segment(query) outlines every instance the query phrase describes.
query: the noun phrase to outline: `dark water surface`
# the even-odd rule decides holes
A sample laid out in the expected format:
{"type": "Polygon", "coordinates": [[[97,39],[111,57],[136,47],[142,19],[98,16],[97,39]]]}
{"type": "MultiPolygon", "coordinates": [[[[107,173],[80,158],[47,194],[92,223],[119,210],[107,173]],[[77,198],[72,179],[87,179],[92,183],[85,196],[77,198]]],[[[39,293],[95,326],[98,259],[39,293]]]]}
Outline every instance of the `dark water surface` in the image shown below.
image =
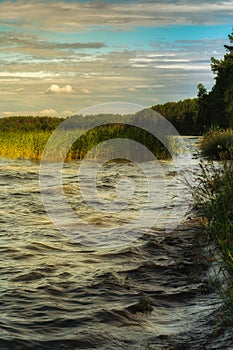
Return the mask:
{"type": "MultiPolygon", "coordinates": [[[[230,334],[227,330],[216,333],[216,314],[220,306],[220,299],[209,279],[212,267],[202,258],[192,220],[182,225],[173,233],[166,233],[163,228],[172,206],[172,202],[177,190],[183,190],[185,183],[177,182],[176,173],[171,162],[161,162],[165,172],[167,198],[162,215],[154,227],[136,240],[126,245],[98,250],[93,247],[86,247],[66,236],[51,223],[42,205],[38,181],[39,164],[26,160],[11,160],[1,158],[0,163],[0,195],[1,199],[0,216],[1,253],[0,258],[0,349],[34,349],[38,350],[81,349],[195,349],[233,349],[230,334]]],[[[77,162],[66,163],[64,170],[65,191],[73,207],[81,207],[81,200],[77,194],[77,162]]],[[[125,172],[131,179],[141,175],[129,164],[106,165],[111,173],[125,172]]],[[[100,190],[105,194],[111,196],[116,178],[102,174],[99,181],[100,190]]],[[[136,208],[131,207],[120,216],[115,216],[113,220],[126,220],[136,208]]],[[[158,198],[157,206],[150,208],[156,212],[160,206],[160,179],[158,175],[158,185],[154,190],[158,198]]],[[[180,166],[186,177],[190,176],[187,171],[185,155],[180,156],[180,166]]],[[[102,218],[95,215],[92,221],[102,225],[102,218]]],[[[140,202],[142,194],[138,191],[136,195],[135,206],[140,202]]],[[[194,172],[198,169],[198,159],[193,159],[194,172]]],[[[195,140],[188,139],[192,149],[195,140]]],[[[184,193],[184,203],[188,198],[184,193]]]]}

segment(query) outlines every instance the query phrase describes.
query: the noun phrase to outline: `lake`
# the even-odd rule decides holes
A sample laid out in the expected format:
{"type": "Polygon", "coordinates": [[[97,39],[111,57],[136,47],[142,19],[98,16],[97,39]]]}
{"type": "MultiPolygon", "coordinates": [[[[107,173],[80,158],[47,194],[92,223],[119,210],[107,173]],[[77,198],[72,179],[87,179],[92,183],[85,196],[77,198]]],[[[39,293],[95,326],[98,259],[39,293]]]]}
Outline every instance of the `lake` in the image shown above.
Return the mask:
{"type": "MultiPolygon", "coordinates": [[[[208,336],[213,340],[208,349],[229,349],[229,338],[219,340],[213,335],[215,331],[215,315],[220,305],[219,296],[209,286],[204,294],[203,288],[209,284],[193,277],[191,269],[189,282],[185,270],[190,265],[189,254],[192,250],[193,238],[184,230],[172,232],[174,227],[182,221],[186,223],[192,206],[192,199],[187,181],[191,183],[199,170],[199,158],[196,154],[196,138],[186,138],[188,154],[178,154],[176,167],[172,161],[150,162],[144,164],[145,177],[140,167],[130,163],[107,163],[100,168],[96,178],[97,194],[93,195],[93,175],[95,162],[89,162],[89,171],[78,176],[81,162],[67,162],[63,168],[63,190],[69,207],[80,221],[68,223],[66,212],[53,201],[53,210],[56,214],[57,222],[52,222],[42,203],[39,182],[40,164],[36,161],[0,158],[1,213],[0,298],[0,349],[79,349],[187,349],[205,348],[208,336]],[[144,222],[140,210],[147,202],[144,222]],[[148,191],[148,177],[152,180],[148,191]],[[77,183],[82,178],[82,189],[77,183]],[[79,223],[84,221],[84,227],[79,223]]],[[[56,189],[56,185],[48,190],[46,198],[52,199],[56,189]]]]}

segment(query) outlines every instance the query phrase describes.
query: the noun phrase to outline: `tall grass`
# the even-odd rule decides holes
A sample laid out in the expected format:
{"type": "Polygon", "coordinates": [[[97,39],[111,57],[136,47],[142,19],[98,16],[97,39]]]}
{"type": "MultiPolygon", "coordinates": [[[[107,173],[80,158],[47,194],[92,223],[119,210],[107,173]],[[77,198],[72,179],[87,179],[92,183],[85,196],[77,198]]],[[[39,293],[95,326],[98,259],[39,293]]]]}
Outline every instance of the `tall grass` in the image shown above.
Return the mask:
{"type": "Polygon", "coordinates": [[[233,320],[233,161],[229,160],[218,164],[211,162],[201,164],[202,173],[199,179],[198,189],[196,192],[197,200],[200,205],[207,220],[207,232],[210,239],[219,258],[220,264],[219,274],[217,280],[220,290],[224,300],[225,310],[225,317],[232,322],[233,320]]]}
{"type": "Polygon", "coordinates": [[[28,132],[22,131],[9,131],[5,132],[0,130],[0,155],[3,156],[13,158],[23,158],[40,159],[44,148],[51,134],[51,131],[32,131],[28,132]]]}
{"type": "MultiPolygon", "coordinates": [[[[67,149],[66,145],[69,145],[71,139],[73,139],[73,135],[77,136],[77,131],[69,130],[62,130],[54,135],[52,130],[40,131],[42,130],[28,131],[21,130],[17,131],[0,131],[0,155],[11,158],[27,158],[32,159],[41,160],[44,150],[49,139],[50,141],[49,154],[46,155],[46,160],[50,161],[80,159],[84,156],[87,151],[87,149],[83,144],[83,149],[79,149],[75,144],[71,147],[67,149]]],[[[80,134],[82,130],[78,130],[78,134],[80,134]]],[[[78,145],[78,146],[82,147],[82,145],[78,145]]]]}
{"type": "Polygon", "coordinates": [[[231,129],[222,130],[218,128],[212,128],[205,134],[201,142],[200,147],[204,155],[209,157],[213,159],[231,159],[233,152],[233,130],[231,129]]]}
{"type": "MultiPolygon", "coordinates": [[[[121,145],[119,141],[119,146],[124,150],[123,154],[130,159],[140,152],[137,147],[132,147],[127,140],[133,140],[149,149],[154,156],[158,159],[170,159],[171,155],[166,146],[152,134],[144,129],[143,124],[155,129],[162,127],[161,121],[158,117],[152,110],[147,109],[142,112],[127,116],[104,114],[82,117],[84,116],[76,116],[69,118],[68,123],[62,123],[63,119],[58,118],[40,117],[18,117],[2,118],[0,121],[0,155],[9,157],[41,159],[43,151],[50,136],[56,129],[56,135],[49,141],[50,145],[46,160],[67,160],[82,159],[92,149],[94,149],[90,156],[96,159],[104,155],[107,159],[116,157],[119,158],[119,153],[112,145],[103,141],[114,139],[124,139],[121,145]],[[135,122],[143,127],[134,126],[135,122]],[[97,150],[96,145],[100,145],[97,150]],[[95,127],[96,124],[100,126],[95,127]]],[[[167,134],[167,140],[164,136],[164,142],[169,143],[169,138],[167,134]]],[[[166,130],[168,134],[170,130],[166,130]]]]}
{"type": "Polygon", "coordinates": [[[144,161],[150,160],[142,158],[147,155],[143,150],[140,158],[140,149],[139,145],[142,144],[154,154],[157,159],[170,159],[171,155],[165,145],[164,145],[150,133],[142,129],[125,125],[117,124],[104,125],[87,131],[77,128],[65,129],[59,128],[54,135],[52,130],[35,130],[31,131],[19,130],[15,131],[9,130],[0,131],[0,155],[13,158],[28,158],[40,160],[48,140],[49,140],[49,146],[46,156],[46,160],[50,161],[54,161],[83,159],[90,150],[95,149],[91,154],[92,159],[110,159],[119,158],[119,152],[122,147],[122,153],[126,158],[133,159],[136,154],[138,158],[144,161]],[[125,139],[125,142],[119,142],[116,150],[113,145],[104,143],[105,140],[118,139],[125,139]],[[129,140],[136,140],[135,147],[130,146],[129,140]]]}

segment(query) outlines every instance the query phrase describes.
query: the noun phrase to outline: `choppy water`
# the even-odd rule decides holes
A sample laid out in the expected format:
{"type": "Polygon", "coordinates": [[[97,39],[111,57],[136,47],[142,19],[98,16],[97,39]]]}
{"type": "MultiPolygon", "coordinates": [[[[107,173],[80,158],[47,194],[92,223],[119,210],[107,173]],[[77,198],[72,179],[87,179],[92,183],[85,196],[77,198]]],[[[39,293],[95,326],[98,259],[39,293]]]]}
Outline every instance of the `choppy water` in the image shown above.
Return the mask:
{"type": "MultiPolygon", "coordinates": [[[[178,192],[182,191],[184,205],[188,198],[185,194],[185,183],[177,180],[177,171],[171,162],[161,162],[165,176],[167,201],[163,202],[164,210],[153,228],[143,234],[135,240],[124,245],[95,249],[95,245],[86,246],[59,231],[50,221],[42,204],[38,182],[39,164],[28,160],[18,160],[0,159],[0,196],[1,200],[0,217],[1,252],[0,259],[0,349],[41,349],[51,350],[68,349],[129,349],[233,349],[228,331],[216,336],[216,313],[220,306],[220,300],[208,278],[211,267],[200,257],[197,242],[193,237],[192,221],[189,225],[189,231],[183,226],[171,233],[166,233],[163,229],[171,213],[173,200],[178,192]]],[[[143,203],[143,189],[138,188],[135,193],[134,201],[122,214],[102,217],[83,207],[83,201],[77,188],[77,171],[79,163],[72,162],[66,164],[63,171],[65,191],[70,205],[94,225],[122,225],[137,212],[139,203],[143,203]]],[[[130,164],[124,163],[107,164],[99,176],[98,185],[100,192],[107,198],[113,196],[117,175],[125,174],[132,179],[143,176],[130,164]]],[[[154,173],[158,181],[152,192],[159,199],[149,209],[158,213],[161,203],[161,177],[154,173]]],[[[186,155],[181,155],[179,166],[187,178],[192,175],[188,173],[186,155]]],[[[193,158],[194,171],[198,170],[198,160],[193,158]]],[[[86,174],[84,185],[88,188],[89,175],[86,174]]],[[[195,139],[189,139],[192,152],[195,139]]],[[[123,192],[127,183],[122,183],[123,192]]]]}

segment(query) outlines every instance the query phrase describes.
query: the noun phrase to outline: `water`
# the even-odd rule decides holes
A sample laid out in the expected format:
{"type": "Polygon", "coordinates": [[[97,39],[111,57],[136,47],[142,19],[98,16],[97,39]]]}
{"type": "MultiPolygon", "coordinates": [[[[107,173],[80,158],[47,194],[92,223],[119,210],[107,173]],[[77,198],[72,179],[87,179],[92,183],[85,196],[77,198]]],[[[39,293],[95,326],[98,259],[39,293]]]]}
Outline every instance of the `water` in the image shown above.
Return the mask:
{"type": "MultiPolygon", "coordinates": [[[[157,199],[149,204],[148,211],[154,211],[158,220],[150,230],[142,230],[140,236],[117,245],[114,240],[105,247],[98,247],[98,236],[94,233],[88,232],[82,242],[83,234],[75,239],[56,228],[50,220],[42,204],[38,180],[39,163],[26,160],[12,160],[1,158],[0,163],[0,195],[1,199],[0,218],[1,251],[0,260],[0,349],[36,349],[40,350],[79,349],[233,349],[228,331],[216,336],[216,313],[220,306],[220,300],[208,278],[211,268],[208,264],[197,256],[199,249],[193,235],[192,222],[171,233],[163,231],[167,222],[176,220],[177,212],[172,209],[175,198],[182,192],[182,201],[179,201],[180,208],[187,207],[187,200],[191,201],[185,182],[178,179],[177,170],[172,162],[161,162],[164,176],[153,171],[153,164],[146,165],[149,174],[156,180],[151,191],[157,199]],[[161,201],[163,189],[164,181],[166,182],[166,200],[161,201]]],[[[138,216],[139,210],[138,205],[144,203],[145,188],[140,186],[136,189],[131,202],[122,213],[98,215],[97,211],[84,206],[84,200],[80,195],[77,182],[78,161],[65,164],[63,171],[64,189],[68,201],[74,210],[93,227],[120,227],[138,216]]],[[[113,198],[113,210],[117,207],[116,201],[124,201],[128,204],[128,191],[129,184],[125,179],[125,174],[131,180],[140,180],[143,174],[131,164],[123,163],[115,163],[106,165],[98,175],[97,186],[102,197],[106,200],[113,198]],[[116,180],[121,173],[120,191],[116,192],[116,180]]],[[[186,156],[180,155],[178,172],[184,174],[186,179],[190,180],[191,175],[186,156]]],[[[89,189],[91,174],[84,176],[84,188],[89,189]]],[[[192,165],[195,173],[198,169],[198,159],[192,157],[192,165]]],[[[191,151],[195,152],[195,139],[188,139],[191,151]]]]}

